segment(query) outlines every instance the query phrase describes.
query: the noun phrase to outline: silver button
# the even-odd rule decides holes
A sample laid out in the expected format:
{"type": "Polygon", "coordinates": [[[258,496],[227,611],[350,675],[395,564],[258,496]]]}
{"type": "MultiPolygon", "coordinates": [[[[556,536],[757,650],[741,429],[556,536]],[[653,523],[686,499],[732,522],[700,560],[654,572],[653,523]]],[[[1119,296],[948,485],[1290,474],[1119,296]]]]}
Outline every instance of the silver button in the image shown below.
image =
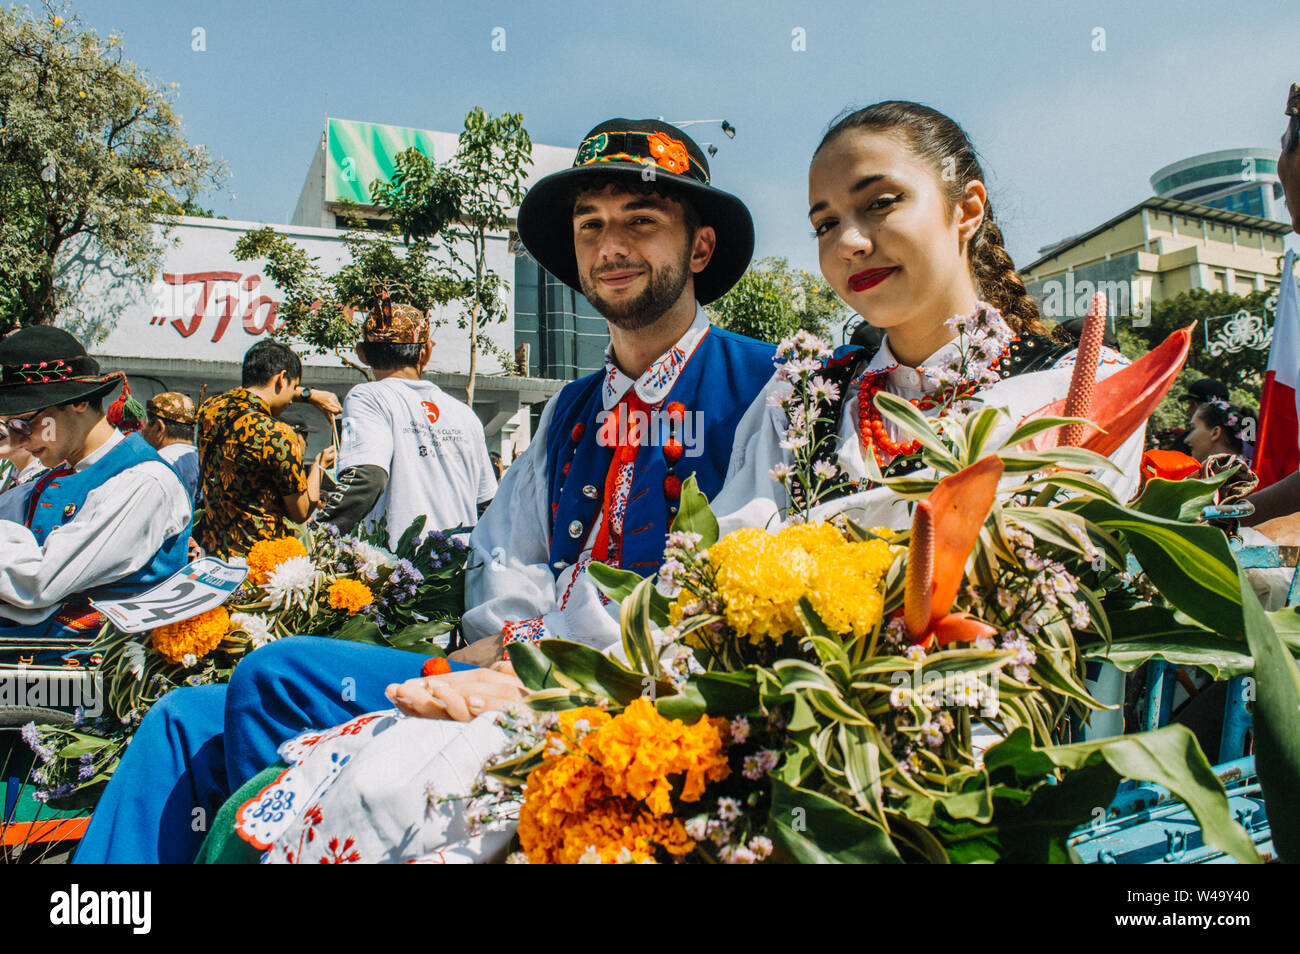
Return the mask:
{"type": "Polygon", "coordinates": [[[556,570],[562,570],[566,568],[568,564],[564,561],[556,561],[553,565],[556,570]]]}
{"type": "Polygon", "coordinates": [[[591,499],[596,499],[598,495],[598,489],[593,485],[586,485],[582,491],[585,496],[591,499]]]}
{"type": "Polygon", "coordinates": [[[569,533],[571,537],[577,539],[582,535],[583,527],[581,522],[574,520],[569,526],[569,533]]]}

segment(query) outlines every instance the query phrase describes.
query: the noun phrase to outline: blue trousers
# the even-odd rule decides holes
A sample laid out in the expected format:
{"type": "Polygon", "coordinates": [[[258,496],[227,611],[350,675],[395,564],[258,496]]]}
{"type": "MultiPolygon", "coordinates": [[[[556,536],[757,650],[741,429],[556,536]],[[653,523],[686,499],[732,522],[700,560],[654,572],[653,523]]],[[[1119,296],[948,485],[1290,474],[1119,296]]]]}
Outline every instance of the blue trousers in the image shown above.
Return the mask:
{"type": "MultiPolygon", "coordinates": [[[[207,833],[209,821],[233,791],[276,760],[278,745],[302,732],[331,727],[362,713],[392,708],[383,691],[390,684],[419,676],[427,656],[339,640],[301,636],[275,641],[247,655],[235,669],[230,684],[174,689],[155,704],[141,723],[96,808],[74,859],[75,863],[192,863],[207,833]]],[[[452,663],[453,670],[473,667],[452,663]]]]}

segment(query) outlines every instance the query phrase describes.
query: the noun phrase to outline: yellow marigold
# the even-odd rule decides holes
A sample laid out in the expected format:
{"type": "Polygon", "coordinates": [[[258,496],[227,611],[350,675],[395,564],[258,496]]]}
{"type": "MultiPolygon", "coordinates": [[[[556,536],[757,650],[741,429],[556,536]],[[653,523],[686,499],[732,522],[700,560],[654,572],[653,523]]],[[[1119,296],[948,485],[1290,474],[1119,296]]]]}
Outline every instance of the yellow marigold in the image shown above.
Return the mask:
{"type": "Polygon", "coordinates": [[[361,609],[374,601],[374,596],[368,586],[357,580],[344,578],[333,581],[328,592],[328,605],[332,608],[346,610],[349,615],[353,615],[361,609]]]}
{"type": "Polygon", "coordinates": [[[151,636],[153,646],[172,663],[179,664],[183,662],[186,655],[191,654],[198,659],[203,658],[217,646],[230,628],[230,619],[225,606],[219,606],[197,616],[154,629],[151,636]]]}
{"type": "Polygon", "coordinates": [[[249,572],[249,579],[255,585],[261,586],[268,582],[273,571],[282,563],[294,557],[306,555],[306,549],[296,537],[282,537],[258,542],[251,548],[246,560],[249,572]]]}
{"type": "Polygon", "coordinates": [[[864,636],[877,625],[883,609],[883,593],[882,580],[895,558],[892,548],[881,540],[869,540],[861,542],[844,542],[842,546],[827,549],[819,554],[810,573],[808,598],[818,616],[833,632],[864,636]]]}
{"type": "Polygon", "coordinates": [[[726,622],[740,636],[759,642],[765,639],[777,640],[800,628],[794,608],[807,589],[807,577],[814,560],[804,548],[760,530],[747,533],[733,533],[710,549],[710,558],[715,570],[715,585],[723,605],[726,622]]]}
{"type": "Polygon", "coordinates": [[[838,549],[847,543],[843,533],[833,525],[823,522],[791,525],[782,529],[772,536],[774,544],[781,547],[797,547],[812,555],[828,550],[838,549]]]}

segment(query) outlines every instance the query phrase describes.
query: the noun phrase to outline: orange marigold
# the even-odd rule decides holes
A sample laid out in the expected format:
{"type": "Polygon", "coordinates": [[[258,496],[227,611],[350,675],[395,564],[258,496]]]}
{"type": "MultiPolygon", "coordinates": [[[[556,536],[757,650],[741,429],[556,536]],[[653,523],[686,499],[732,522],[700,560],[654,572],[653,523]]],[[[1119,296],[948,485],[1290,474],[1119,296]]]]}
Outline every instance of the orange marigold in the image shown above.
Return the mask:
{"type": "Polygon", "coordinates": [[[192,655],[199,660],[215,649],[230,628],[229,614],[223,604],[194,617],[154,629],[151,636],[153,646],[173,664],[182,664],[186,655],[192,655]]]}
{"type": "Polygon", "coordinates": [[[282,537],[273,539],[260,541],[254,544],[247,556],[246,562],[248,567],[250,581],[255,585],[261,586],[268,582],[273,571],[283,562],[296,556],[306,556],[306,550],[301,542],[295,537],[282,537]]]}
{"type": "Polygon", "coordinates": [[[533,863],[575,863],[591,848],[605,861],[653,859],[656,846],[676,855],[688,854],[695,846],[679,819],[672,815],[670,776],[682,776],[681,800],[698,801],[708,783],[725,779],[731,773],[723,751],[722,721],[702,717],[694,726],[662,717],[649,700],[640,697],[615,717],[588,706],[559,714],[559,725],[548,734],[545,761],[529,774],[519,827],[521,845],[533,863]]]}
{"type": "Polygon", "coordinates": [[[374,601],[374,596],[368,586],[357,580],[344,578],[333,581],[328,592],[328,605],[332,608],[346,610],[349,615],[353,615],[361,609],[374,601]]]}

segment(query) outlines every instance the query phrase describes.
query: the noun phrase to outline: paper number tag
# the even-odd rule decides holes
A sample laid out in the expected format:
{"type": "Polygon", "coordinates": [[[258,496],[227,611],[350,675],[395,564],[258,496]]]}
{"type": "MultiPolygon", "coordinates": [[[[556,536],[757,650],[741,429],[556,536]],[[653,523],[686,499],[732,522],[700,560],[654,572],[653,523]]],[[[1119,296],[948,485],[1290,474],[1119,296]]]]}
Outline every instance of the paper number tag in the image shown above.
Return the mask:
{"type": "Polygon", "coordinates": [[[92,605],[109,619],[121,632],[136,633],[194,617],[225,602],[247,575],[247,567],[227,563],[212,557],[205,557],[191,563],[166,580],[137,597],[107,601],[92,601],[92,605]]]}

